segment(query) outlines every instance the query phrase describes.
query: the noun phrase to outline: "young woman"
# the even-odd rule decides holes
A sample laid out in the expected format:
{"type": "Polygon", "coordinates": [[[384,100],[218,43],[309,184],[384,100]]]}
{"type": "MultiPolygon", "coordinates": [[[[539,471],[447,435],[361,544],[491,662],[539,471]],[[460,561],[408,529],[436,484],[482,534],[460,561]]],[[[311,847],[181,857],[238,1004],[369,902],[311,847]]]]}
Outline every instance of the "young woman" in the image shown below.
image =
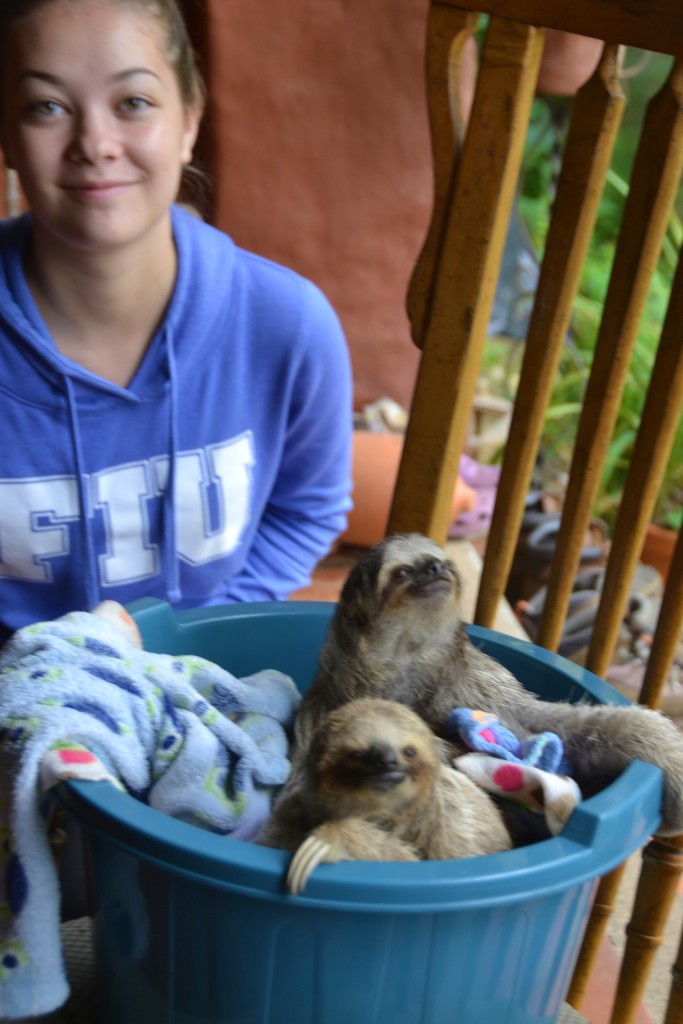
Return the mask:
{"type": "Polygon", "coordinates": [[[176,0],[3,0],[0,16],[0,138],[7,165],[17,171],[30,213],[0,224],[0,511],[0,639],[26,623],[92,607],[104,597],[126,602],[147,595],[168,599],[178,607],[284,597],[307,582],[312,569],[344,527],[350,489],[351,385],[346,346],[337,318],[318,289],[294,273],[238,248],[231,239],[174,205],[184,169],[189,165],[202,110],[202,90],[176,0]]]}

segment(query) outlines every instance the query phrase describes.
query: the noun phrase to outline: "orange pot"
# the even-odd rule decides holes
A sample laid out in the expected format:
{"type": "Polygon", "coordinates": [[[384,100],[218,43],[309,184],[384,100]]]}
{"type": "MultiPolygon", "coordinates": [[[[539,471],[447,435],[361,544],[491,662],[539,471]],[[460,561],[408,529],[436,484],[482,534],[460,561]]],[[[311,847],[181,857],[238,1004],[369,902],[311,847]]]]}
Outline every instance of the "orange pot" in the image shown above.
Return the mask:
{"type": "Polygon", "coordinates": [[[662,527],[654,523],[650,523],[640,557],[642,562],[655,567],[666,581],[678,535],[676,531],[662,527]]]}
{"type": "MultiPolygon", "coordinates": [[[[386,534],[386,528],[403,446],[403,439],[401,435],[368,431],[355,431],[353,439],[353,457],[354,507],[349,515],[347,529],[341,538],[341,542],[365,547],[369,547],[380,541],[386,534]]],[[[476,492],[458,477],[454,491],[451,513],[451,522],[463,512],[475,508],[476,492]]]]}

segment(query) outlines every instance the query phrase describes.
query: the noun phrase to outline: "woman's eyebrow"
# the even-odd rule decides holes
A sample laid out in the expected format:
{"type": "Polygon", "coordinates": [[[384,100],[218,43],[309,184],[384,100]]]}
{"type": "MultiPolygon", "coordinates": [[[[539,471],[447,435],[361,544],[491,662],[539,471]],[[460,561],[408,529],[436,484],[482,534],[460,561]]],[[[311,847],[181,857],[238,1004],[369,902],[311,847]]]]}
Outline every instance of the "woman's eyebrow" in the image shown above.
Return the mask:
{"type": "Polygon", "coordinates": [[[19,76],[19,81],[30,78],[35,78],[53,85],[59,85],[63,84],[63,79],[56,75],[46,72],[34,69],[25,69],[19,76]]]}
{"type": "Polygon", "coordinates": [[[160,76],[156,72],[149,68],[143,66],[126,69],[121,71],[112,76],[112,81],[120,81],[133,76],[141,74],[149,75],[159,80],[160,80],[160,76]]]}
{"type": "MultiPolygon", "coordinates": [[[[19,77],[19,81],[30,78],[34,78],[58,86],[66,84],[66,80],[59,76],[52,73],[36,69],[29,69],[22,71],[19,77]]],[[[160,81],[159,75],[151,69],[142,66],[125,69],[111,76],[111,81],[116,82],[141,74],[149,75],[160,81]]]]}

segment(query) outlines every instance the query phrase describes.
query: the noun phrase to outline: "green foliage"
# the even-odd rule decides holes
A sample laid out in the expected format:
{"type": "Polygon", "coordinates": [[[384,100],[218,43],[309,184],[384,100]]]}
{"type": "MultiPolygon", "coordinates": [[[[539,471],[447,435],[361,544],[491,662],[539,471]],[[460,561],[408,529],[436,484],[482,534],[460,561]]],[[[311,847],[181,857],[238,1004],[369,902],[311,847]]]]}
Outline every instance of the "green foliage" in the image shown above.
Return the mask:
{"type": "MultiPolygon", "coordinates": [[[[570,334],[563,356],[547,415],[542,450],[545,466],[550,475],[567,472],[571,451],[607,289],[628,186],[623,176],[632,163],[645,104],[648,85],[640,83],[642,94],[624,140],[620,137],[599,209],[596,227],[573,310],[570,334]]],[[[620,501],[660,335],[683,232],[683,221],[677,213],[673,214],[640,325],[595,511],[609,522],[613,520],[620,501]]],[[[525,151],[524,167],[520,185],[519,209],[535,251],[542,252],[548,226],[554,182],[559,159],[557,151],[563,140],[563,124],[570,111],[568,100],[537,99],[525,151]]],[[[662,525],[679,528],[683,517],[683,425],[680,426],[654,517],[662,525]]],[[[661,77],[669,69],[656,59],[649,68],[651,81],[654,73],[661,77]]]]}

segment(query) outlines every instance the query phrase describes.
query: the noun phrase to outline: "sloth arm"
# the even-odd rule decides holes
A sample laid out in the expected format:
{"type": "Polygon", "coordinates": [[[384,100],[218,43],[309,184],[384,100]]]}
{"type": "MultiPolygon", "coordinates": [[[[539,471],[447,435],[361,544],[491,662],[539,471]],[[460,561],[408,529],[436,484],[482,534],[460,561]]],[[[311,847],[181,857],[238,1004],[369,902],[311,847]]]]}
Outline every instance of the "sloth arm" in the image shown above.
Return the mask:
{"type": "Polygon", "coordinates": [[[286,880],[289,891],[294,895],[302,893],[314,869],[321,863],[332,863],[344,860],[400,861],[415,861],[419,859],[414,849],[394,835],[369,821],[354,817],[347,817],[326,822],[314,829],[297,849],[289,866],[286,880]]]}
{"type": "Polygon", "coordinates": [[[665,716],[640,706],[578,704],[542,700],[527,690],[508,670],[476,648],[469,645],[460,651],[459,665],[452,664],[448,683],[441,691],[431,710],[436,715],[431,719],[438,732],[437,722],[445,721],[447,710],[457,706],[490,711],[520,738],[528,734],[549,731],[558,735],[572,764],[572,774],[586,796],[599,791],[611,782],[636,758],[660,768],[664,774],[664,814],[666,827],[674,831],[683,830],[683,745],[678,728],[665,716]]]}

